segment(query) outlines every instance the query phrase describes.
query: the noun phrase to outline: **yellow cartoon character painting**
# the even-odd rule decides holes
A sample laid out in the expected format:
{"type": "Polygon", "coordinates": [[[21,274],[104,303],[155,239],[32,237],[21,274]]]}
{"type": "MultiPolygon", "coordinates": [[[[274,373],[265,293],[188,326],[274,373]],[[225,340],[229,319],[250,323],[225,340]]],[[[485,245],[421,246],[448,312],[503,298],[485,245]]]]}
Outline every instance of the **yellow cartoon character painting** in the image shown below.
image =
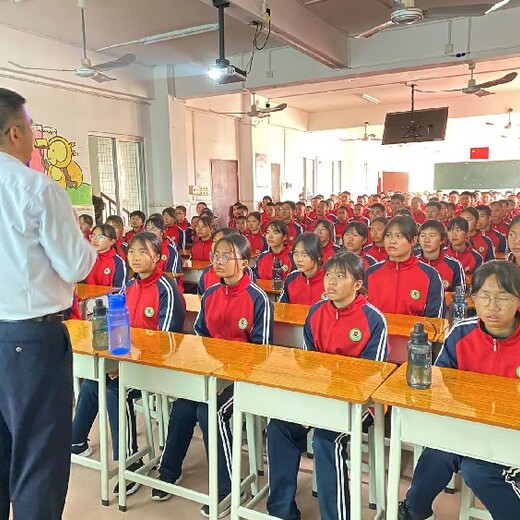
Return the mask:
{"type": "Polygon", "coordinates": [[[68,193],[72,203],[79,205],[91,203],[91,185],[84,183],[84,175],[81,166],[73,159],[78,155],[75,149],[76,143],[59,134],[56,128],[37,124],[35,130],[35,150],[29,166],[47,175],[60,184],[68,193]]]}

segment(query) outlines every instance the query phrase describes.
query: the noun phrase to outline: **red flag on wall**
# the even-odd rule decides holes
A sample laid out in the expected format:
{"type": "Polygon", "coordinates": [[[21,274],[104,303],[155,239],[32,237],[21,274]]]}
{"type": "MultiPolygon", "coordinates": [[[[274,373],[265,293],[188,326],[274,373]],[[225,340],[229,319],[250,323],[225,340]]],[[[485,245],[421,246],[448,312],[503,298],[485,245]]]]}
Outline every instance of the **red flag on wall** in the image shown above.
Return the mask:
{"type": "Polygon", "coordinates": [[[489,147],[478,147],[476,148],[470,148],[470,159],[489,159],[489,147]]]}

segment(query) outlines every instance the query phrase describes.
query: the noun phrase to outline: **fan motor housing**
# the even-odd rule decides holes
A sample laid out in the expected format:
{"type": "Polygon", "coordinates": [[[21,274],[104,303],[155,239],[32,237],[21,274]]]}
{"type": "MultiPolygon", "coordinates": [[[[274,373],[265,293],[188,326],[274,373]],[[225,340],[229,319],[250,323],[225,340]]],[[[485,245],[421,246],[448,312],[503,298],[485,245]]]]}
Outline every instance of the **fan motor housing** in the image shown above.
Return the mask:
{"type": "Polygon", "coordinates": [[[409,7],[411,8],[399,9],[394,10],[391,14],[391,20],[394,24],[399,25],[409,25],[415,23],[420,20],[424,18],[423,10],[413,7],[409,7]]]}

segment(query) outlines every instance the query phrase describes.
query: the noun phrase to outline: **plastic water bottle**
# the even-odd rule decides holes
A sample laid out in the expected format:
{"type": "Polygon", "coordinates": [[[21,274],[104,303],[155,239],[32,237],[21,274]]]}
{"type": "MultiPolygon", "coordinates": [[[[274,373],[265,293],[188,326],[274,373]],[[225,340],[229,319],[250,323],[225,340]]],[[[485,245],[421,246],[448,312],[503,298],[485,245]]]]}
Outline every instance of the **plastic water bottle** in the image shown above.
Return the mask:
{"type": "Polygon", "coordinates": [[[279,258],[275,258],[272,271],[272,288],[275,290],[281,290],[283,286],[282,267],[279,258]]]}
{"type": "Polygon", "coordinates": [[[92,335],[93,333],[92,344],[94,349],[99,351],[108,349],[108,336],[107,313],[107,309],[101,299],[96,299],[92,317],[92,335]]]}
{"type": "Polygon", "coordinates": [[[131,351],[130,327],[129,320],[129,313],[126,304],[126,298],[124,294],[108,294],[109,306],[107,314],[108,332],[108,344],[110,353],[114,355],[123,355],[131,351]]]}
{"type": "Polygon", "coordinates": [[[412,388],[421,389],[426,389],[431,387],[432,379],[432,344],[428,341],[426,332],[422,323],[415,323],[408,344],[407,384],[412,388]]]}
{"type": "Polygon", "coordinates": [[[461,286],[456,286],[452,301],[450,305],[449,312],[449,322],[450,328],[458,322],[468,317],[468,305],[465,298],[464,288],[461,286]]]}

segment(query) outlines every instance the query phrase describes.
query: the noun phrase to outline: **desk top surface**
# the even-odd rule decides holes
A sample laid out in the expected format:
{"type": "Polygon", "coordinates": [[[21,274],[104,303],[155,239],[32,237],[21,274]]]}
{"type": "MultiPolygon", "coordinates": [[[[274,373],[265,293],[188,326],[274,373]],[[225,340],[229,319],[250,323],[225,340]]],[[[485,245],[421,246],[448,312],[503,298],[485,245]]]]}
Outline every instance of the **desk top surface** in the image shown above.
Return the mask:
{"type": "Polygon", "coordinates": [[[95,356],[99,354],[92,346],[92,327],[90,321],[78,320],[70,320],[64,322],[68,330],[71,339],[72,349],[74,354],[78,354],[95,356]]]}
{"type": "Polygon", "coordinates": [[[411,409],[433,414],[440,415],[512,429],[520,430],[520,381],[517,379],[500,377],[459,370],[433,367],[433,375],[432,388],[425,390],[419,390],[408,387],[406,380],[406,364],[404,364],[385,381],[375,392],[372,397],[374,401],[393,406],[411,409]]]}
{"type": "Polygon", "coordinates": [[[112,287],[107,286],[103,286],[83,284],[78,284],[74,287],[79,300],[82,301],[92,298],[97,298],[108,294],[117,289],[112,287]]]}
{"type": "Polygon", "coordinates": [[[374,391],[397,367],[391,364],[335,355],[304,351],[285,347],[239,344],[235,351],[234,359],[214,372],[217,377],[227,380],[245,382],[258,385],[357,403],[366,403],[374,391]]]}
{"type": "Polygon", "coordinates": [[[183,269],[186,270],[204,270],[210,263],[209,261],[199,260],[183,260],[183,269]]]}
{"type": "Polygon", "coordinates": [[[266,279],[257,279],[255,282],[262,290],[268,294],[272,294],[279,295],[281,294],[281,290],[272,288],[272,280],[266,279]]]}

